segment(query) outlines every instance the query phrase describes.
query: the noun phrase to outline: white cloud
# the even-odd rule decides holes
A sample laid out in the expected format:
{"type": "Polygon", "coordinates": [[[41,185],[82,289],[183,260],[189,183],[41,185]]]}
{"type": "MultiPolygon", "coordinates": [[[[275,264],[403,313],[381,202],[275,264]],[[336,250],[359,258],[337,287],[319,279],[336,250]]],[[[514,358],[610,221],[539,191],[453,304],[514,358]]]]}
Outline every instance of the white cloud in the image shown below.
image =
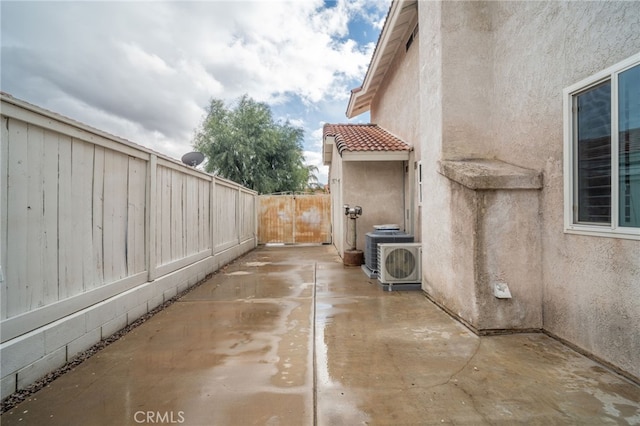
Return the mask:
{"type": "Polygon", "coordinates": [[[164,60],[155,54],[149,53],[145,51],[134,43],[126,43],[120,43],[120,47],[129,61],[132,67],[133,67],[144,72],[166,76],[175,75],[176,70],[168,66],[164,60]]]}
{"type": "MultiPolygon", "coordinates": [[[[214,97],[230,101],[246,93],[256,100],[287,108],[286,119],[307,129],[319,119],[342,122],[350,89],[360,86],[375,44],[355,40],[349,32],[349,23],[356,17],[374,26],[384,19],[389,3],[372,0],[342,0],[326,9],[322,0],[288,2],[267,1],[149,2],[1,2],[2,68],[1,89],[15,96],[177,158],[189,150],[193,131],[200,123],[209,100],[214,97]]],[[[317,148],[316,135],[307,134],[306,149],[317,148]]]]}

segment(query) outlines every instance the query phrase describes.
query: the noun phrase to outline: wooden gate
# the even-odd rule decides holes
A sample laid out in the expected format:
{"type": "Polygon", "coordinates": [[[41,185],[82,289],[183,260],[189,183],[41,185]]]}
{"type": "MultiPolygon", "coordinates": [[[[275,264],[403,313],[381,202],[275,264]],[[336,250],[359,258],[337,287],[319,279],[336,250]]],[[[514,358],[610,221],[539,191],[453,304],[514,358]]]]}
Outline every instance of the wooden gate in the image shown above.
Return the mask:
{"type": "Polygon", "coordinates": [[[319,243],[326,244],[331,243],[331,207],[329,194],[319,194],[315,195],[262,195],[258,197],[259,202],[258,219],[258,244],[277,243],[291,244],[312,243],[319,243]]]}

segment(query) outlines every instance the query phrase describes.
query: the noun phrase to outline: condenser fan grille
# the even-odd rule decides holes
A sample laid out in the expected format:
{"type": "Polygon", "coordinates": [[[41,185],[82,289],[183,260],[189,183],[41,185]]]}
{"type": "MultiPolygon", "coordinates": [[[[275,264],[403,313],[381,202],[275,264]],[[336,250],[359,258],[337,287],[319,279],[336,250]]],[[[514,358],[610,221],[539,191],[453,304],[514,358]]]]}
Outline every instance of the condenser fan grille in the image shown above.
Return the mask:
{"type": "Polygon", "coordinates": [[[397,248],[390,251],[387,255],[385,261],[385,267],[389,275],[397,279],[404,279],[410,276],[414,272],[416,265],[416,259],[414,253],[404,248],[397,248]]]}
{"type": "Polygon", "coordinates": [[[378,245],[378,264],[380,268],[378,279],[381,283],[390,285],[394,284],[417,283],[421,282],[421,243],[384,243],[378,245]]]}

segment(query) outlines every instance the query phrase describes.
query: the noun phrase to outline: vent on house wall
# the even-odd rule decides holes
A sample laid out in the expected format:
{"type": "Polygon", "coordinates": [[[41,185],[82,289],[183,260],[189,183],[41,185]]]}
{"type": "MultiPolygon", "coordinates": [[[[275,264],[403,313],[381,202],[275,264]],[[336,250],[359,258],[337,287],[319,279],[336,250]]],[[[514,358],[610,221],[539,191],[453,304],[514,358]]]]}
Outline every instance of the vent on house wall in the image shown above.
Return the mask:
{"type": "Polygon", "coordinates": [[[417,38],[418,32],[418,25],[417,23],[415,27],[413,30],[410,34],[405,47],[406,47],[406,51],[408,51],[410,47],[413,43],[414,39],[417,38]]]}

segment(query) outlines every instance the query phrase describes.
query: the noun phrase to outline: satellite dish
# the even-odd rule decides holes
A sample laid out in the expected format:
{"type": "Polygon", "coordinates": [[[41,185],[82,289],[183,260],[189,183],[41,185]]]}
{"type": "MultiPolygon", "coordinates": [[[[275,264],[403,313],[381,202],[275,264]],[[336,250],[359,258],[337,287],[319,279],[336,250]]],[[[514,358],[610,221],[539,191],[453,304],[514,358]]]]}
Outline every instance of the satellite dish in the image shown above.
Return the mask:
{"type": "Polygon", "coordinates": [[[181,159],[184,164],[194,167],[202,163],[204,159],[204,154],[200,152],[190,152],[184,155],[183,155],[181,159]]]}

